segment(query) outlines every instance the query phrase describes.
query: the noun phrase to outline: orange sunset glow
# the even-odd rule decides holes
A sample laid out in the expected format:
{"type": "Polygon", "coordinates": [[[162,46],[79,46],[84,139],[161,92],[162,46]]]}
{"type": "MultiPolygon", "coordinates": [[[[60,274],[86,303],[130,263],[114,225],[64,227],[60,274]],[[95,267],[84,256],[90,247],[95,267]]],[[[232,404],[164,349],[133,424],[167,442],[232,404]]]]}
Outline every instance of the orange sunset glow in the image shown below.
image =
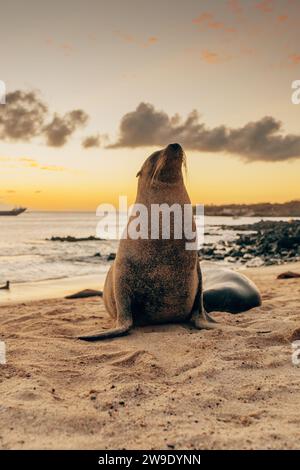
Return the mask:
{"type": "Polygon", "coordinates": [[[216,204],[228,203],[283,202],[299,198],[300,148],[299,121],[300,107],[292,103],[292,83],[299,78],[298,20],[300,5],[298,1],[174,1],[171,13],[167,1],[140,4],[137,0],[122,3],[90,1],[88,9],[83,2],[72,1],[72,19],[69,15],[68,2],[62,2],[59,20],[50,4],[42,6],[33,0],[19,6],[22,27],[14,20],[15,31],[11,31],[11,21],[14,15],[13,1],[1,8],[7,22],[1,26],[0,56],[4,58],[0,79],[6,84],[6,104],[0,105],[0,207],[8,207],[21,204],[32,210],[51,210],[94,211],[99,204],[105,202],[117,204],[119,195],[127,195],[131,203],[134,199],[136,188],[136,174],[145,158],[155,150],[173,141],[179,141],[186,151],[188,164],[187,187],[193,203],[216,204]]]}

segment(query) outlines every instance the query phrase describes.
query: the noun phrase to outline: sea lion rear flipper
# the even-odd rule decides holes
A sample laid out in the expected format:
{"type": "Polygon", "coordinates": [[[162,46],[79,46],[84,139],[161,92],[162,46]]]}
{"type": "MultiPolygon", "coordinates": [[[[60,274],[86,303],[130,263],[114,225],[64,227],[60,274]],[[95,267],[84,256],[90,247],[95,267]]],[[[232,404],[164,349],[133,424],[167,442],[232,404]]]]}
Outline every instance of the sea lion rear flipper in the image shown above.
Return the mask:
{"type": "Polygon", "coordinates": [[[111,338],[123,336],[129,333],[130,327],[131,326],[120,326],[122,327],[117,327],[113,329],[101,332],[101,333],[95,335],[85,336],[81,336],[77,338],[81,340],[90,342],[103,340],[111,338]]]}
{"type": "Polygon", "coordinates": [[[98,334],[85,336],[80,336],[78,339],[91,342],[94,341],[98,341],[122,336],[127,335],[129,331],[133,324],[133,321],[131,309],[131,299],[126,292],[126,284],[123,278],[116,278],[115,281],[114,289],[116,308],[116,315],[117,319],[116,323],[116,327],[98,334]]]}

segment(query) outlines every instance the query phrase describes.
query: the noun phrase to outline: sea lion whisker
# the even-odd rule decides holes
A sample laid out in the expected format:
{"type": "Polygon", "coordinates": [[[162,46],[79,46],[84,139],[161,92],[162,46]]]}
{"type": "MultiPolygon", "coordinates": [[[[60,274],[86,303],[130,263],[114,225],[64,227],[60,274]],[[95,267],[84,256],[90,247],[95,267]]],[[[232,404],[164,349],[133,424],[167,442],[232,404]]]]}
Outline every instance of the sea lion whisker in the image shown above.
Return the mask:
{"type": "Polygon", "coordinates": [[[166,161],[166,154],[164,150],[160,155],[159,158],[154,166],[152,175],[151,176],[151,186],[154,182],[159,176],[161,172],[165,165],[166,161]]]}
{"type": "Polygon", "coordinates": [[[186,154],[183,149],[182,154],[182,164],[184,169],[185,177],[186,179],[188,174],[187,161],[186,154]]]}

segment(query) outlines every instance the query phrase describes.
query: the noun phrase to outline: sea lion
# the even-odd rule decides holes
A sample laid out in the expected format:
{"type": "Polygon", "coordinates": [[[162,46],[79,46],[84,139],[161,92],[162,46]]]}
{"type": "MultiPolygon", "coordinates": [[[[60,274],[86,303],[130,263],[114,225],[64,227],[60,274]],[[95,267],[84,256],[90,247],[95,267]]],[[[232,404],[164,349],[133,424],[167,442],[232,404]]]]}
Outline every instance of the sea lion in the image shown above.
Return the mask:
{"type": "MultiPolygon", "coordinates": [[[[162,239],[161,226],[158,239],[151,239],[150,222],[148,226],[149,234],[149,239],[133,239],[128,236],[121,239],[116,257],[107,275],[104,287],[103,296],[105,306],[108,312],[116,320],[116,325],[113,329],[89,336],[81,336],[80,339],[91,341],[106,339],[127,334],[133,325],[145,325],[192,320],[196,328],[213,328],[215,323],[204,310],[203,303],[202,280],[200,265],[198,259],[197,248],[186,250],[186,244],[187,240],[182,226],[182,235],[180,239],[176,238],[174,234],[174,223],[170,228],[170,239],[162,239]]],[[[185,157],[182,147],[176,143],[153,153],[144,163],[137,175],[139,177],[136,204],[143,204],[147,209],[150,218],[152,204],[179,204],[183,211],[184,205],[191,204],[183,179],[182,168],[185,163],[185,157]]],[[[129,217],[128,225],[132,222],[133,218],[129,217]]],[[[193,227],[195,231],[195,223],[193,219],[193,227]]],[[[127,234],[130,229],[127,225],[127,234]]]]}
{"type": "MultiPolygon", "coordinates": [[[[121,238],[116,258],[107,275],[104,287],[103,296],[105,307],[116,323],[115,328],[91,336],[80,336],[79,340],[94,341],[126,335],[134,325],[144,325],[192,321],[196,329],[210,329],[216,327],[216,323],[208,314],[204,307],[202,274],[196,245],[191,249],[186,249],[186,242],[192,242],[186,238],[183,219],[181,225],[181,238],[176,237],[171,223],[169,239],[163,239],[160,225],[159,238],[153,239],[150,232],[151,222],[149,217],[148,230],[148,239],[133,239],[128,236],[129,226],[133,219],[131,215],[127,227],[127,237],[121,238]]],[[[182,168],[185,164],[185,155],[181,146],[177,143],[168,145],[165,149],[154,152],[144,163],[137,175],[139,177],[136,204],[143,204],[151,215],[151,204],[166,204],[170,207],[174,204],[179,204],[184,215],[184,206],[191,204],[183,179],[182,168]]],[[[255,294],[257,290],[245,277],[229,270],[225,271],[216,267],[207,270],[206,281],[208,285],[205,300],[209,311],[228,311],[234,313],[243,309],[247,310],[258,305],[260,301],[255,294]]],[[[195,232],[195,222],[192,218],[192,227],[195,232]]]]}
{"type": "Polygon", "coordinates": [[[0,290],[9,290],[10,288],[10,281],[6,281],[6,284],[5,285],[0,287],[0,290]]]}
{"type": "Polygon", "coordinates": [[[259,291],[253,282],[244,275],[222,266],[209,262],[201,262],[201,267],[203,275],[203,300],[205,309],[208,313],[215,311],[232,313],[234,314],[244,312],[261,305],[261,297],[259,291]]]}
{"type": "Polygon", "coordinates": [[[65,299],[73,299],[86,298],[99,296],[101,297],[103,296],[103,292],[98,290],[90,289],[84,289],[84,290],[65,296],[65,299]]]}
{"type": "Polygon", "coordinates": [[[300,278],[300,274],[298,273],[296,273],[291,271],[287,271],[282,273],[277,276],[277,279],[285,279],[300,278]]]}

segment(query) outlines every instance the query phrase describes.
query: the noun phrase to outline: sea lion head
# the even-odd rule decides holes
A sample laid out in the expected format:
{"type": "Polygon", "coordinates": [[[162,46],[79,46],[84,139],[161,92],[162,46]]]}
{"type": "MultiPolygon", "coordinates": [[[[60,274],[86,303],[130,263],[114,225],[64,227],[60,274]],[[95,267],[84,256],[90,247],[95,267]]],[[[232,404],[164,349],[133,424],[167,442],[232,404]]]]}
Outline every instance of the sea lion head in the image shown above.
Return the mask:
{"type": "Polygon", "coordinates": [[[185,154],[180,144],[174,142],[163,149],[156,151],[149,156],[136,176],[139,177],[140,181],[150,186],[164,184],[175,184],[183,181],[182,169],[183,165],[186,169],[186,159],[185,154]]]}

